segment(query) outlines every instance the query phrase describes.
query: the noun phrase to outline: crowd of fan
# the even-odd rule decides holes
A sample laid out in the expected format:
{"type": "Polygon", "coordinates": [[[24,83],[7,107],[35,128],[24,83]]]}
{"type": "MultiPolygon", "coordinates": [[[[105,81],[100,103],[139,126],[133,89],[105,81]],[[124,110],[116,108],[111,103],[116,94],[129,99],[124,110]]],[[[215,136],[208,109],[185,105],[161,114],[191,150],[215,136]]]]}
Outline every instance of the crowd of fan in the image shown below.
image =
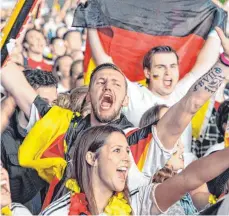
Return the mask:
{"type": "MultiPolygon", "coordinates": [[[[30,133],[38,127],[36,121],[49,121],[53,108],[57,106],[81,115],[73,118],[65,135],[68,148],[67,160],[72,161],[76,171],[74,175],[89,202],[90,193],[85,187],[84,181],[90,181],[84,171],[85,166],[83,159],[94,168],[94,163],[87,155],[82,159],[85,150],[96,155],[97,150],[104,147],[105,142],[112,146],[112,141],[129,144],[135,161],[136,151],[131,145],[140,146],[140,141],[151,135],[150,146],[145,154],[145,164],[140,171],[130,168],[128,179],[128,187],[133,201],[129,201],[133,210],[132,214],[157,214],[162,213],[169,209],[167,214],[180,214],[195,215],[202,211],[202,214],[216,214],[220,205],[216,208],[214,204],[223,201],[229,191],[229,151],[225,147],[224,140],[229,111],[229,64],[215,63],[219,57],[221,42],[227,59],[229,55],[229,41],[220,29],[210,32],[206,44],[199,54],[197,62],[189,74],[179,81],[179,59],[175,51],[169,46],[153,47],[145,56],[143,60],[143,68],[148,85],[145,87],[129,81],[117,66],[113,64],[112,58],[104,53],[96,30],[71,27],[76,6],[75,1],[66,0],[62,8],[55,6],[51,8],[46,7],[38,19],[32,20],[25,26],[25,30],[17,40],[11,41],[10,62],[2,71],[2,85],[5,89],[1,93],[2,97],[1,114],[1,147],[2,197],[6,198],[0,202],[2,208],[11,203],[12,211],[18,208],[12,203],[20,203],[27,207],[32,214],[40,214],[50,185],[34,170],[20,161],[19,152],[20,146],[28,143],[30,133]],[[89,39],[92,53],[97,65],[92,74],[89,86],[84,86],[84,69],[83,65],[85,48],[87,39],[89,39]],[[224,72],[225,80],[220,80],[221,74],[212,78],[221,84],[212,91],[205,91],[209,84],[204,82],[205,90],[198,86],[199,81],[218,69],[224,72]],[[201,129],[197,136],[193,135],[197,128],[191,126],[191,119],[198,111],[205,114],[201,129]],[[166,201],[160,197],[167,196],[169,188],[174,195],[166,201]],[[159,183],[165,186],[150,187],[159,183]],[[83,171],[79,177],[80,166],[83,171]],[[225,163],[219,162],[220,157],[225,163]],[[207,110],[202,110],[203,104],[207,110]],[[184,183],[180,178],[186,179],[184,183]],[[118,128],[111,126],[115,124],[118,128]],[[214,201],[210,202],[212,196],[214,201]]],[[[50,207],[44,211],[44,215],[50,215],[55,211],[59,214],[66,214],[58,210],[68,205],[62,206],[59,200],[60,194],[66,196],[66,192],[61,191],[62,186],[67,180],[69,174],[67,170],[54,192],[50,207]]],[[[100,179],[109,185],[109,179],[105,180],[109,173],[110,158],[99,156],[101,169],[96,171],[100,179]]],[[[89,204],[90,213],[96,214],[101,213],[99,205],[89,204]]],[[[39,140],[48,129],[45,125],[37,135],[35,139],[39,140]]],[[[53,120],[52,124],[61,124],[61,116],[58,120],[53,120]]],[[[119,170],[119,177],[127,174],[119,170]]],[[[96,204],[98,198],[94,192],[94,200],[96,204]]],[[[92,174],[90,179],[98,178],[92,174]]],[[[117,156],[106,153],[113,158],[117,156]]],[[[126,163],[133,159],[125,159],[126,163]]],[[[115,183],[114,189],[119,187],[115,183]]],[[[7,16],[6,10],[3,16],[7,16]]]]}

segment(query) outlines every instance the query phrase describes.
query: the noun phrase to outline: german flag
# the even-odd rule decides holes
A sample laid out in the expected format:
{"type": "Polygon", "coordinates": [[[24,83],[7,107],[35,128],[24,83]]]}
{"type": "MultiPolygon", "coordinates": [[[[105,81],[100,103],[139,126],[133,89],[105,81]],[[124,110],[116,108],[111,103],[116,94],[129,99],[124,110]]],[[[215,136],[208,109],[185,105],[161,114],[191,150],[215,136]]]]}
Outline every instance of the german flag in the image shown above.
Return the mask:
{"type": "MultiPolygon", "coordinates": [[[[65,159],[65,154],[67,151],[67,144],[65,140],[65,135],[74,116],[80,117],[80,113],[73,113],[72,111],[58,107],[59,106],[53,106],[46,115],[37,122],[26,137],[19,149],[18,156],[19,162],[22,167],[25,167],[35,169],[40,177],[50,184],[43,206],[44,209],[50,203],[55,187],[59,182],[62,179],[67,163],[65,159]]],[[[77,125],[77,121],[75,125],[77,125]]]]}
{"type": "MultiPolygon", "coordinates": [[[[107,54],[111,56],[115,64],[117,64],[131,81],[140,81],[145,79],[142,66],[143,58],[147,51],[156,46],[162,45],[166,45],[170,46],[176,50],[180,59],[180,77],[182,78],[192,68],[201,49],[209,33],[216,25],[225,30],[227,14],[223,9],[217,7],[212,1],[200,0],[162,0],[158,1],[146,0],[142,1],[138,0],[89,0],[85,5],[80,4],[75,12],[73,26],[77,27],[94,28],[98,29],[100,39],[107,54]]],[[[87,43],[85,57],[85,71],[90,71],[93,66],[92,58],[89,43],[87,43]]]]}
{"type": "Polygon", "coordinates": [[[10,39],[16,39],[19,35],[23,28],[23,27],[27,22],[29,18],[29,13],[31,13],[39,1],[40,0],[28,0],[30,1],[23,0],[19,0],[15,6],[10,17],[1,34],[1,64],[2,66],[5,62],[8,56],[8,53],[6,45],[9,43],[10,39]]]}

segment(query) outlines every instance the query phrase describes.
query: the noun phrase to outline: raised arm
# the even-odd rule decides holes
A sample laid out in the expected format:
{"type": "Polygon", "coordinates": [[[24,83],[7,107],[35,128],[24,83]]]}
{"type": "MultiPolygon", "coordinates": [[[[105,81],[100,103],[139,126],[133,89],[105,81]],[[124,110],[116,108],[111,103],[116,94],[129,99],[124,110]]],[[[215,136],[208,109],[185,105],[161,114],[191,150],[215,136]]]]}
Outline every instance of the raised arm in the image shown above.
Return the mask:
{"type": "Polygon", "coordinates": [[[1,80],[2,84],[7,91],[13,96],[16,102],[16,103],[25,114],[26,114],[28,118],[30,115],[31,106],[35,99],[37,95],[37,94],[34,89],[30,86],[25,77],[22,71],[19,66],[18,66],[14,63],[9,63],[3,68],[2,69],[1,76],[1,80]]]}
{"type": "Polygon", "coordinates": [[[210,34],[205,43],[198,56],[195,64],[190,72],[196,79],[196,80],[209,71],[214,65],[217,61],[219,57],[220,52],[220,48],[221,42],[216,32],[215,31],[210,34]]]}
{"type": "MultiPolygon", "coordinates": [[[[166,149],[172,149],[186,127],[190,122],[193,116],[208,99],[215,93],[222,83],[224,79],[224,74],[229,74],[229,67],[224,65],[220,60],[209,70],[209,72],[203,76],[191,87],[187,93],[180,101],[170,108],[168,112],[164,115],[158,123],[156,127],[157,127],[158,136],[166,149]]],[[[221,39],[224,48],[225,54],[229,62],[229,39],[225,37],[224,33],[218,29],[217,31],[221,39]]]]}
{"type": "Polygon", "coordinates": [[[70,0],[65,0],[64,4],[60,11],[57,15],[57,17],[60,19],[57,21],[63,21],[63,20],[66,15],[67,11],[71,6],[72,1],[70,0]]]}
{"type": "Polygon", "coordinates": [[[91,49],[93,58],[97,66],[98,65],[105,63],[113,63],[112,58],[106,54],[101,43],[97,30],[98,29],[94,29],[90,28],[88,30],[88,36],[91,49]]]}
{"type": "Polygon", "coordinates": [[[169,207],[182,198],[184,194],[193,190],[224,172],[225,170],[229,168],[229,159],[228,161],[229,153],[229,148],[224,149],[206,157],[202,158],[192,163],[183,171],[179,174],[167,180],[158,186],[155,191],[155,195],[156,201],[159,207],[162,211],[166,211],[169,207]],[[162,194],[166,194],[166,196],[162,196],[162,194]]]}

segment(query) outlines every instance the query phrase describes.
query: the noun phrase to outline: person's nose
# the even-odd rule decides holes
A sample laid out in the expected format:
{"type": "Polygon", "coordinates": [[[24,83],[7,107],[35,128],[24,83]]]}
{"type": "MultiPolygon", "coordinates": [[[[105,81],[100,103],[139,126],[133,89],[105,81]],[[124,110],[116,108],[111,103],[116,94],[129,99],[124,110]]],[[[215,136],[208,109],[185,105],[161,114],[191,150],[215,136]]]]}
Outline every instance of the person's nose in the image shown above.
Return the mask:
{"type": "Polygon", "coordinates": [[[108,81],[107,80],[104,86],[104,90],[106,91],[107,90],[111,91],[112,87],[112,83],[108,81]]]}

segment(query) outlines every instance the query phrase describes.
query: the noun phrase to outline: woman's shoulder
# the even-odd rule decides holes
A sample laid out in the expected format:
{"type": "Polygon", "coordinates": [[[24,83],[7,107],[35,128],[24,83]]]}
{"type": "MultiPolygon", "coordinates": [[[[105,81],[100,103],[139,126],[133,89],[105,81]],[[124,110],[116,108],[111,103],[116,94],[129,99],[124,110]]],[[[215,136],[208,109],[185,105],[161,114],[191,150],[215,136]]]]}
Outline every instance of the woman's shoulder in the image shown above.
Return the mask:
{"type": "Polygon", "coordinates": [[[32,216],[32,213],[23,205],[19,203],[12,203],[11,205],[11,209],[10,209],[12,213],[13,216],[15,215],[19,215],[32,216]]]}
{"type": "Polygon", "coordinates": [[[173,215],[185,215],[183,208],[180,204],[180,202],[178,202],[173,205],[165,212],[162,211],[159,207],[156,200],[155,195],[155,191],[156,187],[160,184],[154,183],[153,183],[146,185],[138,188],[138,189],[131,191],[130,195],[131,205],[132,208],[135,215],[154,215],[158,214],[173,215]]]}
{"type": "Polygon", "coordinates": [[[49,205],[47,208],[42,211],[40,215],[53,215],[51,216],[58,215],[67,216],[69,211],[70,201],[71,197],[71,193],[70,192],[68,193],[57,200],[49,205]]]}

